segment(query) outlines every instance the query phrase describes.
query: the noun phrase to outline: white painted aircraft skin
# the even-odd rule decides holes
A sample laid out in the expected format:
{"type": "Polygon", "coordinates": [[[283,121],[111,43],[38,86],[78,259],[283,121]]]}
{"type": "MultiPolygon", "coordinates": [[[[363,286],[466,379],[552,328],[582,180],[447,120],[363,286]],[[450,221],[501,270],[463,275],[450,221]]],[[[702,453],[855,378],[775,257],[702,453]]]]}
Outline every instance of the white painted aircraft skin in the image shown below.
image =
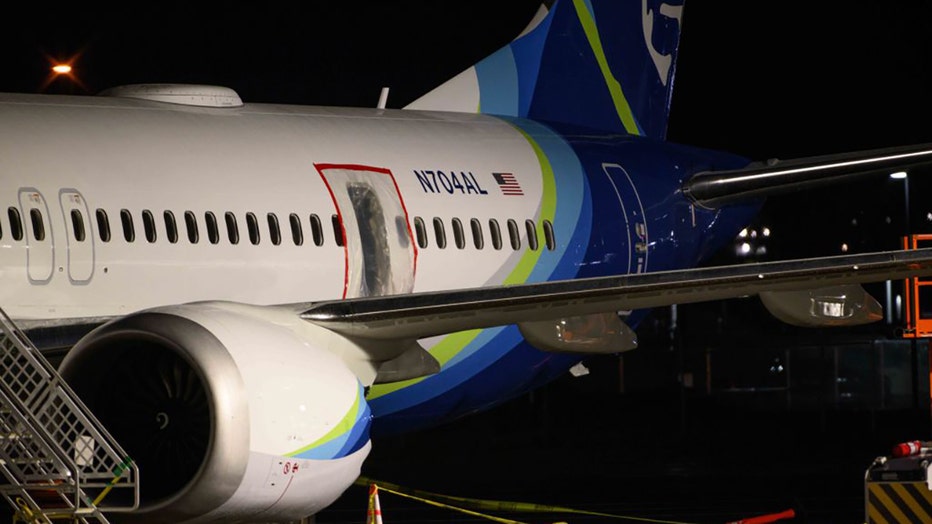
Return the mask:
{"type": "Polygon", "coordinates": [[[536,219],[541,189],[540,164],[527,140],[505,121],[481,115],[258,105],[221,109],[193,108],[145,101],[87,97],[51,98],[38,95],[0,95],[0,193],[6,197],[0,204],[0,267],[3,279],[0,301],[14,319],[53,319],[118,315],[154,306],[210,299],[262,304],[282,304],[344,297],[345,253],[335,242],[331,218],[337,209],[315,163],[366,166],[391,171],[412,226],[415,215],[424,218],[429,236],[428,248],[417,250],[415,291],[429,291],[482,285],[521,254],[511,249],[474,249],[468,219],[497,220],[504,227],[508,219],[536,219]],[[471,173],[478,186],[476,192],[454,189],[454,194],[426,192],[414,172],[423,170],[471,173]],[[458,217],[465,225],[467,249],[437,249],[431,219],[442,218],[452,247],[451,219],[458,217]],[[503,196],[490,174],[509,171],[519,179],[524,196],[503,196]],[[76,205],[83,212],[88,238],[83,244],[76,241],[65,211],[76,205]],[[28,217],[31,206],[41,209],[48,232],[45,242],[35,240],[28,217]],[[8,208],[19,207],[26,230],[23,240],[13,239],[8,208]],[[203,213],[213,211],[219,223],[220,242],[210,244],[203,213]],[[305,245],[294,246],[288,221],[293,212],[301,218],[305,245]],[[112,236],[109,242],[100,241],[95,210],[106,210],[112,236]],[[124,208],[132,214],[136,240],[125,241],[119,217],[124,208]],[[224,219],[226,211],[235,214],[241,241],[230,244],[224,219]],[[325,241],[318,247],[312,242],[309,214],[320,217],[325,241]],[[245,217],[249,211],[257,216],[260,244],[250,244],[245,217]],[[169,243],[163,212],[172,211],[178,228],[178,242],[169,243]],[[271,244],[267,213],[276,215],[282,234],[280,246],[271,244]],[[190,243],[184,222],[187,210],[196,216],[199,242],[190,243]],[[142,211],[152,211],[157,240],[147,242],[142,211]],[[449,271],[465,252],[470,257],[469,271],[449,271]]]}
{"type": "MultiPolygon", "coordinates": [[[[387,236],[412,255],[391,266],[391,293],[456,289],[501,282],[525,251],[493,248],[484,225],[485,249],[475,248],[469,219],[498,220],[504,236],[509,218],[520,224],[521,245],[527,247],[525,219],[537,220],[542,192],[541,163],[527,138],[505,121],[480,115],[251,105],[235,108],[200,108],[129,99],[8,94],[0,98],[0,204],[0,303],[14,320],[64,323],[89,318],[115,318],[161,306],[153,315],[171,315],[205,328],[219,343],[213,351],[191,344],[178,346],[187,361],[196,362],[211,407],[213,444],[191,484],[165,500],[148,501],[138,518],[194,521],[262,514],[263,518],[286,518],[313,513],[331,503],[356,476],[369,449],[367,430],[370,417],[361,386],[372,384],[378,364],[373,352],[301,319],[289,308],[255,306],[339,299],[371,293],[361,287],[359,233],[351,229],[356,217],[339,184],[359,179],[371,181],[386,209],[394,198],[401,205],[385,212],[404,215],[404,227],[385,226],[387,236]],[[491,174],[509,172],[520,181],[522,196],[505,196],[491,174]],[[416,216],[427,224],[428,247],[415,249],[412,234],[416,216]],[[332,220],[341,202],[346,248],[337,245],[332,220]],[[449,245],[438,249],[432,222],[436,216],[444,222],[449,245]],[[442,190],[437,172],[459,175],[461,188],[442,190]],[[454,217],[463,222],[466,247],[458,250],[451,226],[454,217]],[[211,243],[204,213],[212,212],[218,223],[219,241],[211,243]],[[290,215],[299,216],[304,243],[294,245],[290,215]],[[315,246],[310,215],[318,216],[325,241],[315,246]],[[230,242],[225,213],[236,217],[239,242],[230,242]],[[246,213],[256,215],[259,243],[251,243],[246,213]],[[132,216],[134,240],[124,238],[123,209],[132,216]],[[110,239],[102,239],[97,210],[106,212],[110,239]],[[272,243],[268,214],[276,216],[281,242],[272,243]],[[173,214],[178,239],[172,243],[164,212],[173,214]],[[196,218],[197,242],[189,239],[187,212],[196,218]],[[144,215],[151,212],[155,239],[149,242],[144,215]],[[84,238],[76,233],[74,212],[82,218],[84,238]],[[293,470],[276,475],[286,462],[293,470]],[[217,361],[233,362],[217,369],[217,361]]],[[[109,385],[107,395],[132,396],[135,379],[109,385]]]]}

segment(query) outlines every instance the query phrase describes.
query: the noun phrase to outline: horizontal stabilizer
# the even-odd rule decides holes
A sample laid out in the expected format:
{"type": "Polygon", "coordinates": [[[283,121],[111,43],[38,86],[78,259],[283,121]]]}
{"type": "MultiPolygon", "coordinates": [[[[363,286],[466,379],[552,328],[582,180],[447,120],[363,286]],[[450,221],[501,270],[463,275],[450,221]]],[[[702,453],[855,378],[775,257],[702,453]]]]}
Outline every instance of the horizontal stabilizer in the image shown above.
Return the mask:
{"type": "Polygon", "coordinates": [[[472,289],[363,298],[310,304],[301,315],[303,319],[341,334],[364,339],[412,339],[466,330],[510,324],[543,321],[594,314],[739,297],[769,291],[807,290],[847,284],[932,275],[932,248],[905,251],[896,251],[694,269],[472,289]]]}
{"type": "Polygon", "coordinates": [[[889,148],[789,160],[784,161],[775,159],[764,162],[752,163],[743,169],[699,172],[684,183],[683,192],[701,207],[712,208],[753,199],[805,190],[858,177],[892,172],[922,165],[932,164],[932,144],[922,144],[912,146],[889,148]]]}

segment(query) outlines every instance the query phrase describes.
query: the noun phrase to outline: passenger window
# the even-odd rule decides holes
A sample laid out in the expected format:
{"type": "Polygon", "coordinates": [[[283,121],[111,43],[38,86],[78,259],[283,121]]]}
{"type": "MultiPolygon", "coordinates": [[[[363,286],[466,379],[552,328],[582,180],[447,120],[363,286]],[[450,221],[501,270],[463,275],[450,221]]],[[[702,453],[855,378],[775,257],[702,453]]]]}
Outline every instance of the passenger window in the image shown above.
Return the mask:
{"type": "MultiPolygon", "coordinates": [[[[196,216],[194,212],[187,210],[184,215],[187,238],[191,244],[197,244],[199,240],[199,234],[196,216]]],[[[216,228],[216,219],[213,214],[208,212],[208,215],[213,218],[214,228],[213,240],[214,245],[218,239],[218,236],[216,228]]]]}
{"type": "Polygon", "coordinates": [[[415,217],[414,221],[415,225],[415,230],[417,243],[419,247],[423,249],[427,247],[428,243],[426,228],[424,221],[421,217],[415,217]]]}
{"type": "Polygon", "coordinates": [[[111,239],[111,235],[108,215],[104,209],[98,208],[95,213],[97,223],[99,239],[103,242],[109,242],[111,239]]]}
{"type": "Polygon", "coordinates": [[[154,243],[156,240],[156,235],[155,222],[154,217],[150,210],[143,210],[142,214],[144,225],[144,230],[146,238],[149,243],[154,243]]]}
{"type": "Polygon", "coordinates": [[[319,246],[323,245],[324,239],[323,234],[323,230],[321,221],[316,214],[310,214],[310,222],[312,230],[312,238],[315,245],[319,246]]]}
{"type": "Polygon", "coordinates": [[[543,224],[546,246],[549,251],[554,251],[556,246],[554,230],[553,225],[550,220],[544,220],[543,224]]]}
{"type": "Polygon", "coordinates": [[[484,242],[482,229],[481,222],[477,219],[473,218],[470,222],[473,239],[475,248],[481,250],[484,246],[484,242]]]}
{"type": "Polygon", "coordinates": [[[165,225],[167,238],[171,244],[177,243],[179,237],[178,233],[176,220],[174,214],[170,211],[167,210],[163,212],[163,217],[165,225]]]}
{"type": "Polygon", "coordinates": [[[436,216],[433,220],[433,225],[435,234],[435,238],[438,248],[442,249],[446,248],[446,238],[444,225],[442,219],[436,216]]]}
{"type": "Polygon", "coordinates": [[[342,227],[339,218],[338,214],[332,214],[332,223],[333,229],[336,245],[341,247],[345,245],[342,227]]]}
{"type": "Polygon", "coordinates": [[[260,241],[260,235],[258,223],[256,216],[252,212],[248,212],[246,215],[248,233],[249,235],[250,243],[254,245],[258,245],[260,241]]]}
{"type": "Polygon", "coordinates": [[[489,226],[492,242],[493,248],[496,250],[500,250],[502,247],[502,240],[500,227],[498,222],[494,219],[489,219],[489,226]]]}
{"type": "Polygon", "coordinates": [[[452,218],[452,225],[455,244],[458,249],[465,249],[465,237],[461,221],[457,218],[452,218]]]}
{"type": "Polygon", "coordinates": [[[513,250],[518,250],[521,248],[520,235],[518,227],[516,221],[512,219],[508,219],[507,223],[511,244],[513,250]]]}
{"type": "Polygon", "coordinates": [[[30,215],[35,241],[44,241],[45,235],[44,219],[41,213],[38,209],[34,208],[30,210],[30,215]]]}
{"type": "Polygon", "coordinates": [[[268,213],[267,218],[270,236],[270,240],[272,244],[277,246],[281,244],[281,235],[278,218],[274,213],[268,213]]]}
{"type": "Polygon", "coordinates": [[[239,240],[238,226],[235,215],[231,212],[225,212],[225,219],[228,235],[229,242],[234,245],[238,244],[239,240]]]}
{"type": "Polygon", "coordinates": [[[304,240],[303,235],[303,228],[301,223],[300,218],[297,214],[293,213],[289,215],[289,219],[292,235],[294,245],[299,246],[303,245],[304,240]]]}
{"type": "Polygon", "coordinates": [[[124,238],[127,242],[133,242],[135,239],[134,223],[130,211],[126,209],[122,209],[120,212],[122,226],[123,230],[124,238]]]}
{"type": "Polygon", "coordinates": [[[208,239],[211,244],[218,244],[220,239],[219,225],[216,217],[213,212],[207,211],[205,214],[205,221],[208,234],[208,239]]]}
{"type": "Polygon", "coordinates": [[[86,237],[85,227],[83,215],[79,210],[73,209],[70,214],[71,218],[74,238],[77,242],[83,242],[86,237]]]}
{"type": "Polygon", "coordinates": [[[11,234],[14,240],[19,241],[23,239],[23,225],[19,209],[15,207],[8,207],[8,215],[10,222],[11,230],[11,234]]]}
{"type": "Polygon", "coordinates": [[[539,248],[538,240],[537,231],[533,220],[528,219],[526,222],[526,229],[528,240],[528,246],[530,250],[535,251],[539,248]]]}

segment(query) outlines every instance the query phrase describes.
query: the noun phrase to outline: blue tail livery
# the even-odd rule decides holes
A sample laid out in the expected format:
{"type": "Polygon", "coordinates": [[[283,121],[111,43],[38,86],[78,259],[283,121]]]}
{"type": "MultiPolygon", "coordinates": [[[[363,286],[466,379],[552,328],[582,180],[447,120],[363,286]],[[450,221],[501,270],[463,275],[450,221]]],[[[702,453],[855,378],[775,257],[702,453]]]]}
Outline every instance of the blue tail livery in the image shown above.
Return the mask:
{"type": "Polygon", "coordinates": [[[543,122],[554,122],[610,132],[665,138],[683,10],[682,2],[595,0],[564,0],[559,2],[514,41],[410,105],[411,109],[474,111],[494,115],[524,117],[543,122]]]}

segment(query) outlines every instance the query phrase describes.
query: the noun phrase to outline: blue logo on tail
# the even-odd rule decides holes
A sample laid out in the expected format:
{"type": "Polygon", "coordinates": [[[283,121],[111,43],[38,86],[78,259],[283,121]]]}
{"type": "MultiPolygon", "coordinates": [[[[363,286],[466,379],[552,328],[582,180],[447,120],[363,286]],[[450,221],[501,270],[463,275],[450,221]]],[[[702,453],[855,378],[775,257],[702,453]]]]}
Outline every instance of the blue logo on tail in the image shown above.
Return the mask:
{"type": "Polygon", "coordinates": [[[484,113],[523,117],[614,132],[643,135],[661,139],[665,137],[682,19],[683,0],[558,0],[549,14],[532,30],[475,66],[479,87],[479,110],[484,113]]]}

